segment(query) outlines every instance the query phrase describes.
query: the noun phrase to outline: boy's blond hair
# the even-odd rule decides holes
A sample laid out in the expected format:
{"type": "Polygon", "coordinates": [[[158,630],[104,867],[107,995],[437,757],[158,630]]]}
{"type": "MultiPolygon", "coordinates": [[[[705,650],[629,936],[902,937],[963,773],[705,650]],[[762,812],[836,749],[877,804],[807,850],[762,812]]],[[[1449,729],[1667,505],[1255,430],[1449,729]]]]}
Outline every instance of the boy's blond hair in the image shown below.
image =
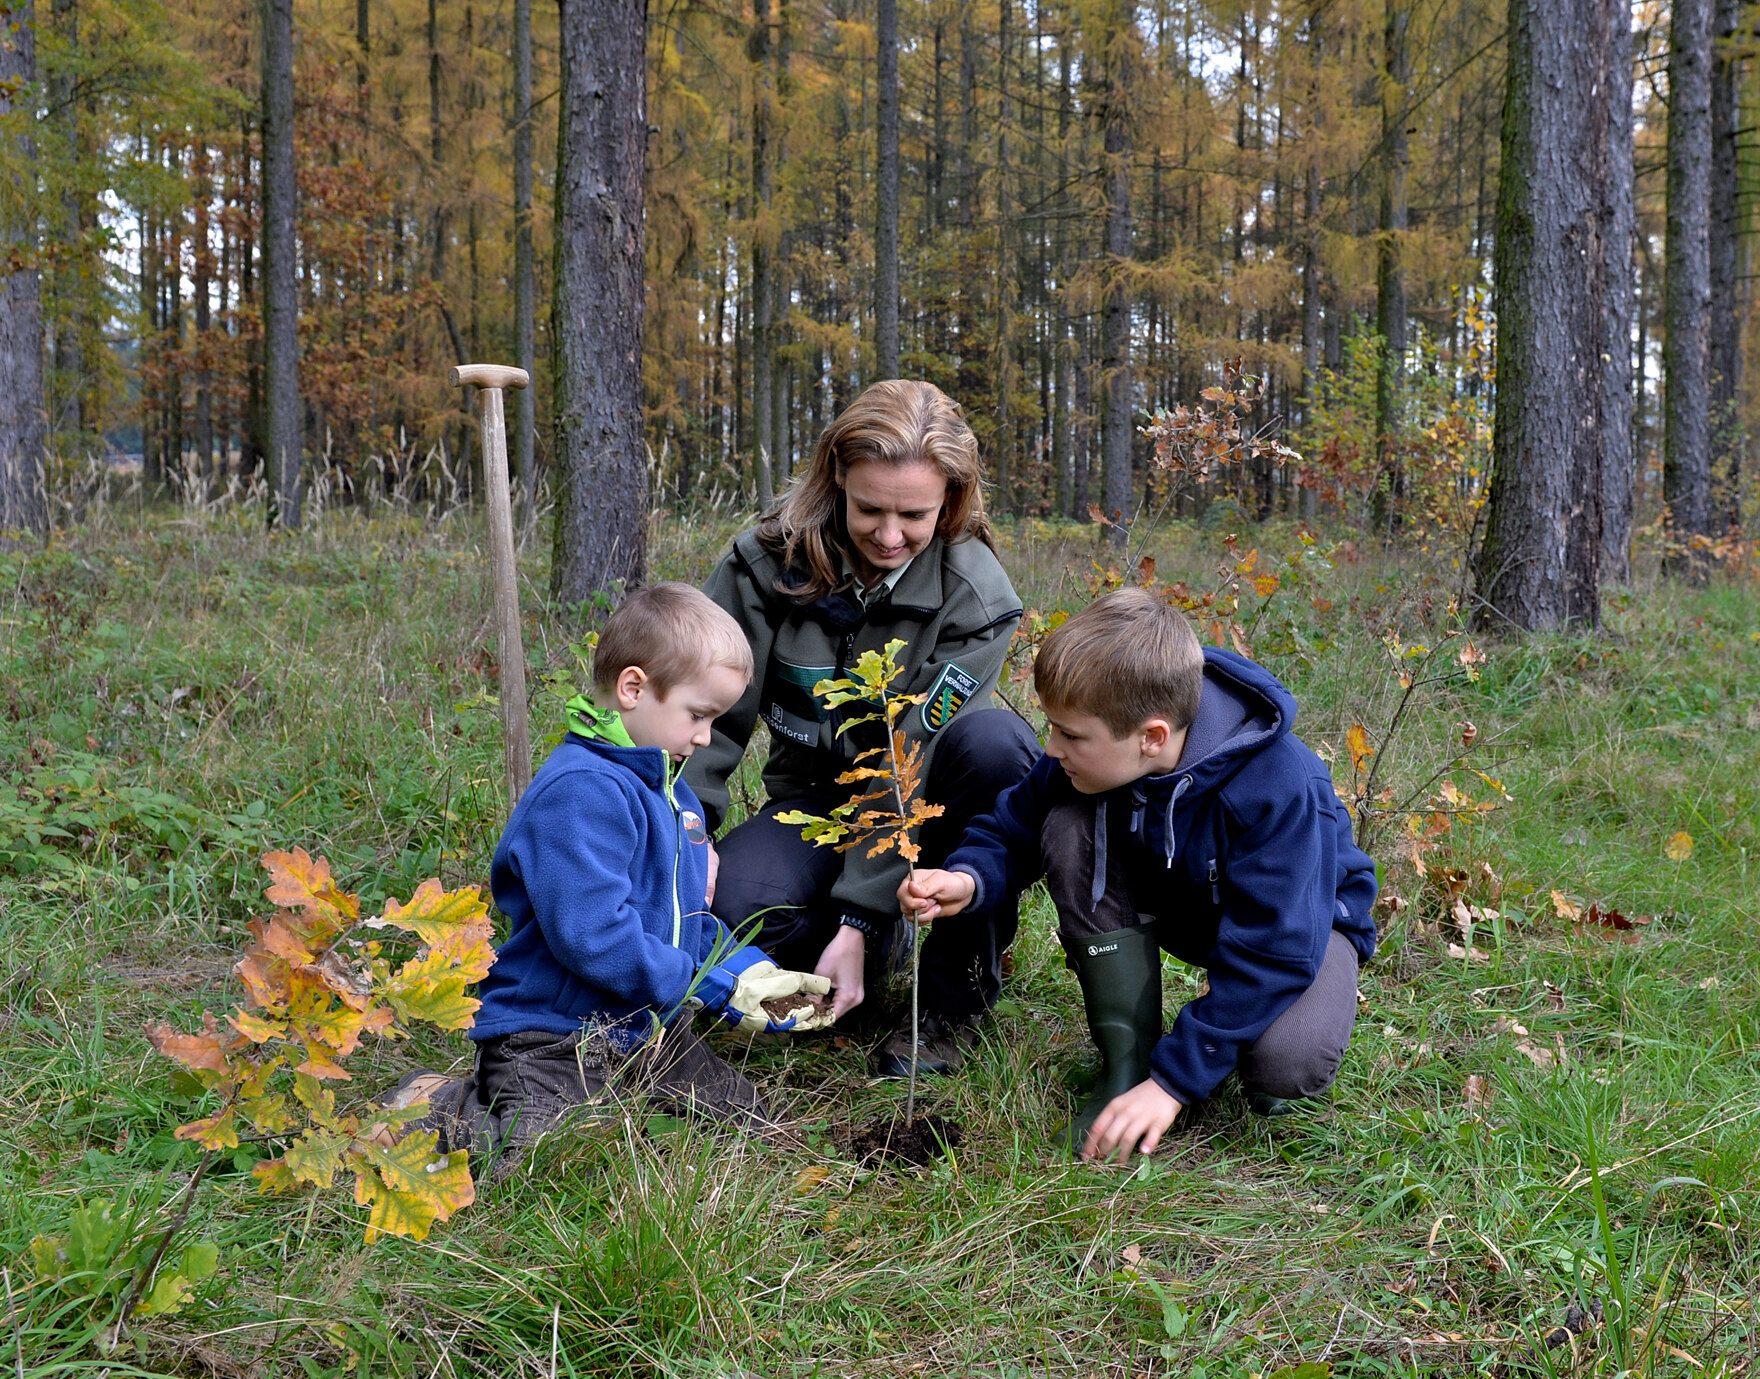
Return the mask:
{"type": "Polygon", "coordinates": [[[1197,713],[1204,663],[1202,648],[1184,615],[1147,590],[1131,587],[1108,593],[1074,615],[1047,636],[1034,663],[1034,684],[1042,704],[1051,712],[1061,709],[1090,714],[1104,723],[1117,739],[1126,737],[1152,718],[1164,718],[1175,731],[1188,727],[1197,713]]]}
{"type": "Polygon", "coordinates": [[[663,697],[677,684],[718,665],[740,672],[749,683],[754,671],[751,647],[735,619],[700,590],[680,582],[660,582],[629,593],[606,622],[593,657],[593,683],[600,693],[609,693],[624,668],[639,667],[663,697]]]}

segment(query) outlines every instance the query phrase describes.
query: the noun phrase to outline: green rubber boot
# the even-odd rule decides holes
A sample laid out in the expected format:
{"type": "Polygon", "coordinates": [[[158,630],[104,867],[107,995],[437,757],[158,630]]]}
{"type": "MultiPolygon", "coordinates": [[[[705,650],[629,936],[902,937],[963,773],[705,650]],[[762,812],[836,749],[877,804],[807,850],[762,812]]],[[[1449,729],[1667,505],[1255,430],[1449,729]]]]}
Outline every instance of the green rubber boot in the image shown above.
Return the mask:
{"type": "Polygon", "coordinates": [[[1073,1121],[1056,1136],[1056,1145],[1078,1155],[1099,1113],[1113,1099],[1149,1077],[1151,1055],[1162,1034],[1161,1017],[1162,980],[1161,951],[1156,925],[1146,925],[1066,943],[1069,965],[1075,970],[1082,990],[1089,1027],[1103,1060],[1099,1081],[1073,1121]]]}

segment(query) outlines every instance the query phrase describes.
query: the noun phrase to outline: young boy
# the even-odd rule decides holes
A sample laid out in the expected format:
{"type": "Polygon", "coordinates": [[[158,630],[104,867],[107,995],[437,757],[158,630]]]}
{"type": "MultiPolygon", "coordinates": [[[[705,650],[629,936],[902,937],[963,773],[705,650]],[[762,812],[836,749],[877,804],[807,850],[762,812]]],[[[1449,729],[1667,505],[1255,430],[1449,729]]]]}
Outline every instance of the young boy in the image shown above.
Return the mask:
{"type": "Polygon", "coordinates": [[[750,650],[735,621],[694,587],[664,582],[632,593],[606,621],[594,658],[594,701],[580,695],[567,704],[569,732],[517,803],[493,859],[490,888],[511,930],[479,992],[482,1003],[471,1036],[479,1045],[476,1077],[449,1086],[435,1074],[411,1074],[393,1098],[408,1106],[427,1096],[435,1107],[423,1121],[442,1130],[442,1148],[526,1147],[577,1107],[607,1091],[647,1094],[669,1109],[735,1125],[761,1126],[770,1116],[756,1088],[697,1038],[690,1013],[698,1006],[749,1032],[823,1028],[832,1017],[806,998],[830,994],[824,977],[779,970],[758,948],[738,946],[708,910],[715,857],[697,798],[677,776],[683,760],[709,741],[712,723],[742,695],[753,672],[750,650]],[[792,1008],[779,1020],[764,1009],[779,999],[792,1008]]]}
{"type": "Polygon", "coordinates": [[[1044,754],[1024,782],[1001,795],[994,812],[975,821],[942,870],[920,871],[899,888],[900,907],[925,921],[977,910],[1043,874],[1059,916],[1060,938],[1080,981],[1091,1031],[1103,1057],[1101,1084],[1066,1133],[1082,1158],[1103,1159],[1153,1151],[1182,1108],[1207,1097],[1237,1066],[1255,1111],[1276,1115],[1287,1098],[1313,1097],[1331,1085],[1355,1021],[1357,966],[1374,952],[1375,865],[1352,841],[1351,825],[1323,762],[1292,733],[1295,700],[1274,677],[1241,655],[1201,647],[1182,614],[1145,590],[1128,588],[1103,596],[1048,636],[1034,664],[1035,687],[1051,727],[1044,754]],[[1209,990],[1185,1005],[1163,1036],[1160,955],[1163,948],[1208,972],[1209,990]]]}

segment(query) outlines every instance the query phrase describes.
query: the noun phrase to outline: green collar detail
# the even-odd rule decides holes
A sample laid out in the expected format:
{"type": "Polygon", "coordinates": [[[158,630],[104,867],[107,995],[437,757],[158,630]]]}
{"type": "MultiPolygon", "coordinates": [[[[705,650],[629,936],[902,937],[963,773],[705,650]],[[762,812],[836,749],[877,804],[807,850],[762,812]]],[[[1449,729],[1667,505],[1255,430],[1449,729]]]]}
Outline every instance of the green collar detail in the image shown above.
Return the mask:
{"type": "Polygon", "coordinates": [[[585,694],[578,694],[565,704],[566,725],[568,730],[586,738],[600,740],[612,745],[630,748],[638,746],[630,738],[618,711],[598,708],[585,694]]]}

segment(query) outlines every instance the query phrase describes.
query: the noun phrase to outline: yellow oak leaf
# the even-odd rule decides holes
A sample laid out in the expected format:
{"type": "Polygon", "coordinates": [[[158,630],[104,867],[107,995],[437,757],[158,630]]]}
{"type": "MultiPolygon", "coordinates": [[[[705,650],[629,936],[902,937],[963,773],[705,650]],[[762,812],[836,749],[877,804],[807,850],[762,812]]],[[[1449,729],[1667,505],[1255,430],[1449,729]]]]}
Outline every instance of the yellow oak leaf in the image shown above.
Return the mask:
{"type": "Polygon", "coordinates": [[[194,1141],[205,1149],[214,1150],[237,1148],[240,1142],[237,1133],[234,1108],[229,1106],[216,1114],[178,1127],[174,1133],[175,1138],[194,1141]]]}
{"type": "Polygon", "coordinates": [[[299,1184],[284,1158],[259,1161],[252,1169],[252,1174],[258,1181],[260,1194],[276,1195],[296,1190],[299,1184]]]}
{"type": "Polygon", "coordinates": [[[418,1194],[402,1192],[386,1187],[376,1173],[356,1171],[356,1204],[371,1207],[365,1240],[369,1245],[382,1235],[405,1236],[419,1241],[425,1239],[438,1214],[437,1206],[418,1194]]]}
{"type": "Polygon", "coordinates": [[[297,1068],[295,1074],[294,1097],[305,1107],[315,1123],[326,1128],[335,1128],[336,1095],[334,1091],[322,1086],[315,1076],[297,1068]]]}
{"type": "Polygon", "coordinates": [[[238,1103],[238,1111],[260,1134],[271,1135],[283,1133],[291,1128],[294,1122],[284,1096],[275,1094],[253,1097],[238,1103]]]}
{"type": "Polygon", "coordinates": [[[234,971],[244,984],[253,1004],[277,1011],[284,1007],[289,996],[288,984],[290,969],[286,961],[261,950],[251,950],[234,965],[234,971]]]}
{"type": "Polygon", "coordinates": [[[314,955],[309,945],[281,915],[273,917],[252,919],[247,926],[262,949],[295,965],[303,965],[313,961],[314,955]]]}
{"type": "Polygon", "coordinates": [[[349,1142],[343,1137],[314,1128],[307,1131],[286,1148],[285,1162],[289,1170],[296,1179],[326,1188],[330,1186],[336,1173],[342,1166],[342,1158],[349,1142]]]}
{"type": "Polygon", "coordinates": [[[1691,857],[1694,845],[1694,840],[1691,834],[1684,831],[1677,831],[1667,839],[1664,849],[1665,855],[1672,862],[1681,863],[1691,857]]]}
{"type": "Polygon", "coordinates": [[[437,879],[431,878],[420,883],[407,905],[388,898],[382,917],[366,921],[369,928],[393,926],[416,933],[424,942],[432,945],[460,931],[491,930],[488,908],[477,887],[467,887],[448,893],[437,879]]]}
{"type": "Polygon", "coordinates": [[[385,996],[403,1020],[426,1020],[444,1029],[462,1029],[470,1027],[481,1002],[464,995],[465,978],[452,964],[447,955],[430,951],[427,955],[407,962],[386,983],[385,996]]]}
{"type": "Polygon", "coordinates": [[[286,1024],[284,1020],[263,1018],[239,1009],[228,1019],[233,1027],[254,1043],[259,1045],[286,1033],[286,1024]]]}
{"type": "Polygon", "coordinates": [[[333,881],[328,861],[321,857],[313,859],[301,848],[288,852],[270,852],[261,860],[272,879],[265,892],[271,902],[286,909],[299,911],[304,921],[298,925],[304,938],[322,943],[359,918],[358,897],[338,890],[333,881]]]}
{"type": "Polygon", "coordinates": [[[296,1066],[296,1071],[318,1078],[337,1080],[352,1080],[352,1075],[330,1057],[332,1051],[315,1042],[308,1041],[303,1044],[306,1059],[296,1066]]]}
{"type": "Polygon", "coordinates": [[[1360,724],[1354,724],[1347,730],[1346,739],[1354,770],[1360,774],[1365,773],[1369,762],[1376,750],[1370,745],[1366,729],[1360,724]]]}

